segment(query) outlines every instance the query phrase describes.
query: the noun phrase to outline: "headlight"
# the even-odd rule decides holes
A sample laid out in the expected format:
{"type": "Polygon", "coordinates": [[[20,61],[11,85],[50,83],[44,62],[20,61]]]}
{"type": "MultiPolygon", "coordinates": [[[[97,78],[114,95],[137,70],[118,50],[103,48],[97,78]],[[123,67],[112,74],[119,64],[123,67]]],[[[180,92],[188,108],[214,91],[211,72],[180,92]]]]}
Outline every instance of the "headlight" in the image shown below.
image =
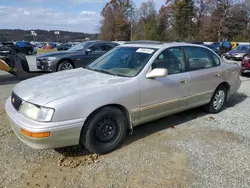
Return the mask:
{"type": "Polygon", "coordinates": [[[249,57],[248,56],[244,56],[244,60],[249,60],[249,57]]]}
{"type": "Polygon", "coordinates": [[[51,61],[56,59],[56,57],[47,57],[47,60],[51,61]]]}
{"type": "Polygon", "coordinates": [[[54,109],[45,107],[40,107],[30,103],[26,102],[24,102],[21,106],[19,112],[28,118],[30,118],[30,119],[42,122],[50,122],[52,118],[54,113],[54,109]]]}

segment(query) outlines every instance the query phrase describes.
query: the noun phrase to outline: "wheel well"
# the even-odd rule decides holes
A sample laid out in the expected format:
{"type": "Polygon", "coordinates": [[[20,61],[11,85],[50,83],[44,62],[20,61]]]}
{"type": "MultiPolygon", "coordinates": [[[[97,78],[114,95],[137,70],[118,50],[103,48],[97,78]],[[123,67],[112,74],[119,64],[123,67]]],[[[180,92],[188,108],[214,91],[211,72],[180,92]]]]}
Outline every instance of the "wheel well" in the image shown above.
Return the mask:
{"type": "Polygon", "coordinates": [[[92,112],[87,118],[84,124],[88,121],[97,113],[103,108],[106,107],[113,107],[117,108],[122,111],[125,115],[128,121],[129,125],[129,130],[132,130],[133,128],[132,124],[130,120],[130,116],[128,111],[124,106],[117,104],[108,104],[110,105],[106,105],[99,108],[92,112]]]}
{"type": "Polygon", "coordinates": [[[75,65],[73,61],[72,60],[68,58],[63,58],[65,59],[61,59],[57,64],[56,70],[57,68],[58,70],[58,67],[60,64],[61,63],[64,61],[69,61],[73,66],[75,69],[75,65]]]}
{"type": "Polygon", "coordinates": [[[227,89],[227,93],[229,91],[230,87],[229,83],[227,82],[223,82],[220,84],[219,85],[217,88],[220,86],[223,86],[227,89]]]}

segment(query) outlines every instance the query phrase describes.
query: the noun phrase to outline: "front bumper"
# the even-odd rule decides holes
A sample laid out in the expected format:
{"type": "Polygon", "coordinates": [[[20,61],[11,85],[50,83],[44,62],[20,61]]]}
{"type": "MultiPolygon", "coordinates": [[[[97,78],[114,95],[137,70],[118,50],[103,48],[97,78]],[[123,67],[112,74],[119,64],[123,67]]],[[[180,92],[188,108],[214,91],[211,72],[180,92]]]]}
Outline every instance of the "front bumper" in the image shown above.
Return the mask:
{"type": "Polygon", "coordinates": [[[249,73],[250,73],[250,60],[243,60],[241,64],[241,73],[246,73],[244,74],[249,73]]]}
{"type": "Polygon", "coordinates": [[[228,59],[238,60],[242,60],[244,55],[244,54],[233,55],[225,54],[225,58],[228,59]]]}
{"type": "Polygon", "coordinates": [[[247,74],[245,73],[249,74],[250,72],[250,68],[249,68],[243,67],[245,68],[241,68],[241,73],[244,73],[247,74]]]}
{"type": "Polygon", "coordinates": [[[35,149],[39,149],[56,148],[75,145],[79,144],[81,130],[84,123],[85,119],[67,120],[69,121],[55,122],[43,123],[34,121],[27,118],[18,112],[13,106],[9,97],[5,104],[5,109],[11,124],[13,130],[19,139],[27,145],[35,149]],[[50,136],[46,138],[34,138],[26,136],[21,133],[21,128],[27,131],[35,133],[50,132],[50,136]]]}
{"type": "Polygon", "coordinates": [[[36,59],[36,62],[37,68],[43,71],[48,72],[55,72],[56,70],[56,68],[57,60],[49,61],[41,59],[36,59]]]}

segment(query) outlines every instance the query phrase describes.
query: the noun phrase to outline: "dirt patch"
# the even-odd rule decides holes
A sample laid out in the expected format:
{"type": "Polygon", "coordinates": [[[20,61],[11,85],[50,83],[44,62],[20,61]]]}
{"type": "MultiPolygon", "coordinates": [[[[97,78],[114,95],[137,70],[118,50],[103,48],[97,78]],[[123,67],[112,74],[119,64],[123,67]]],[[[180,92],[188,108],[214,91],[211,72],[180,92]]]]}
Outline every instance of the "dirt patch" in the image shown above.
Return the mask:
{"type": "Polygon", "coordinates": [[[81,165],[82,166],[100,162],[100,160],[98,160],[99,155],[95,154],[88,154],[90,153],[80,146],[76,146],[69,149],[67,149],[71,151],[64,152],[59,158],[58,161],[58,166],[62,166],[71,168],[75,168],[81,165]],[[77,149],[72,149],[75,148],[77,149]]]}

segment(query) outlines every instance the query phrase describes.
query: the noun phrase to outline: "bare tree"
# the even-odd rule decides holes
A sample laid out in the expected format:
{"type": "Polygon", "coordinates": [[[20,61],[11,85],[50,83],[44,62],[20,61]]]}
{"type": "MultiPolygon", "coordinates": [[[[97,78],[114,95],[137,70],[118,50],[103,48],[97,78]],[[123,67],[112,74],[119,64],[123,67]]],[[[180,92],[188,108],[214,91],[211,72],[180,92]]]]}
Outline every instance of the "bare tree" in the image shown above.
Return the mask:
{"type": "Polygon", "coordinates": [[[103,17],[102,24],[100,30],[100,37],[101,39],[112,40],[129,40],[130,36],[130,29],[131,15],[133,8],[133,4],[132,0],[110,0],[105,6],[102,11],[101,14],[103,17]]]}

